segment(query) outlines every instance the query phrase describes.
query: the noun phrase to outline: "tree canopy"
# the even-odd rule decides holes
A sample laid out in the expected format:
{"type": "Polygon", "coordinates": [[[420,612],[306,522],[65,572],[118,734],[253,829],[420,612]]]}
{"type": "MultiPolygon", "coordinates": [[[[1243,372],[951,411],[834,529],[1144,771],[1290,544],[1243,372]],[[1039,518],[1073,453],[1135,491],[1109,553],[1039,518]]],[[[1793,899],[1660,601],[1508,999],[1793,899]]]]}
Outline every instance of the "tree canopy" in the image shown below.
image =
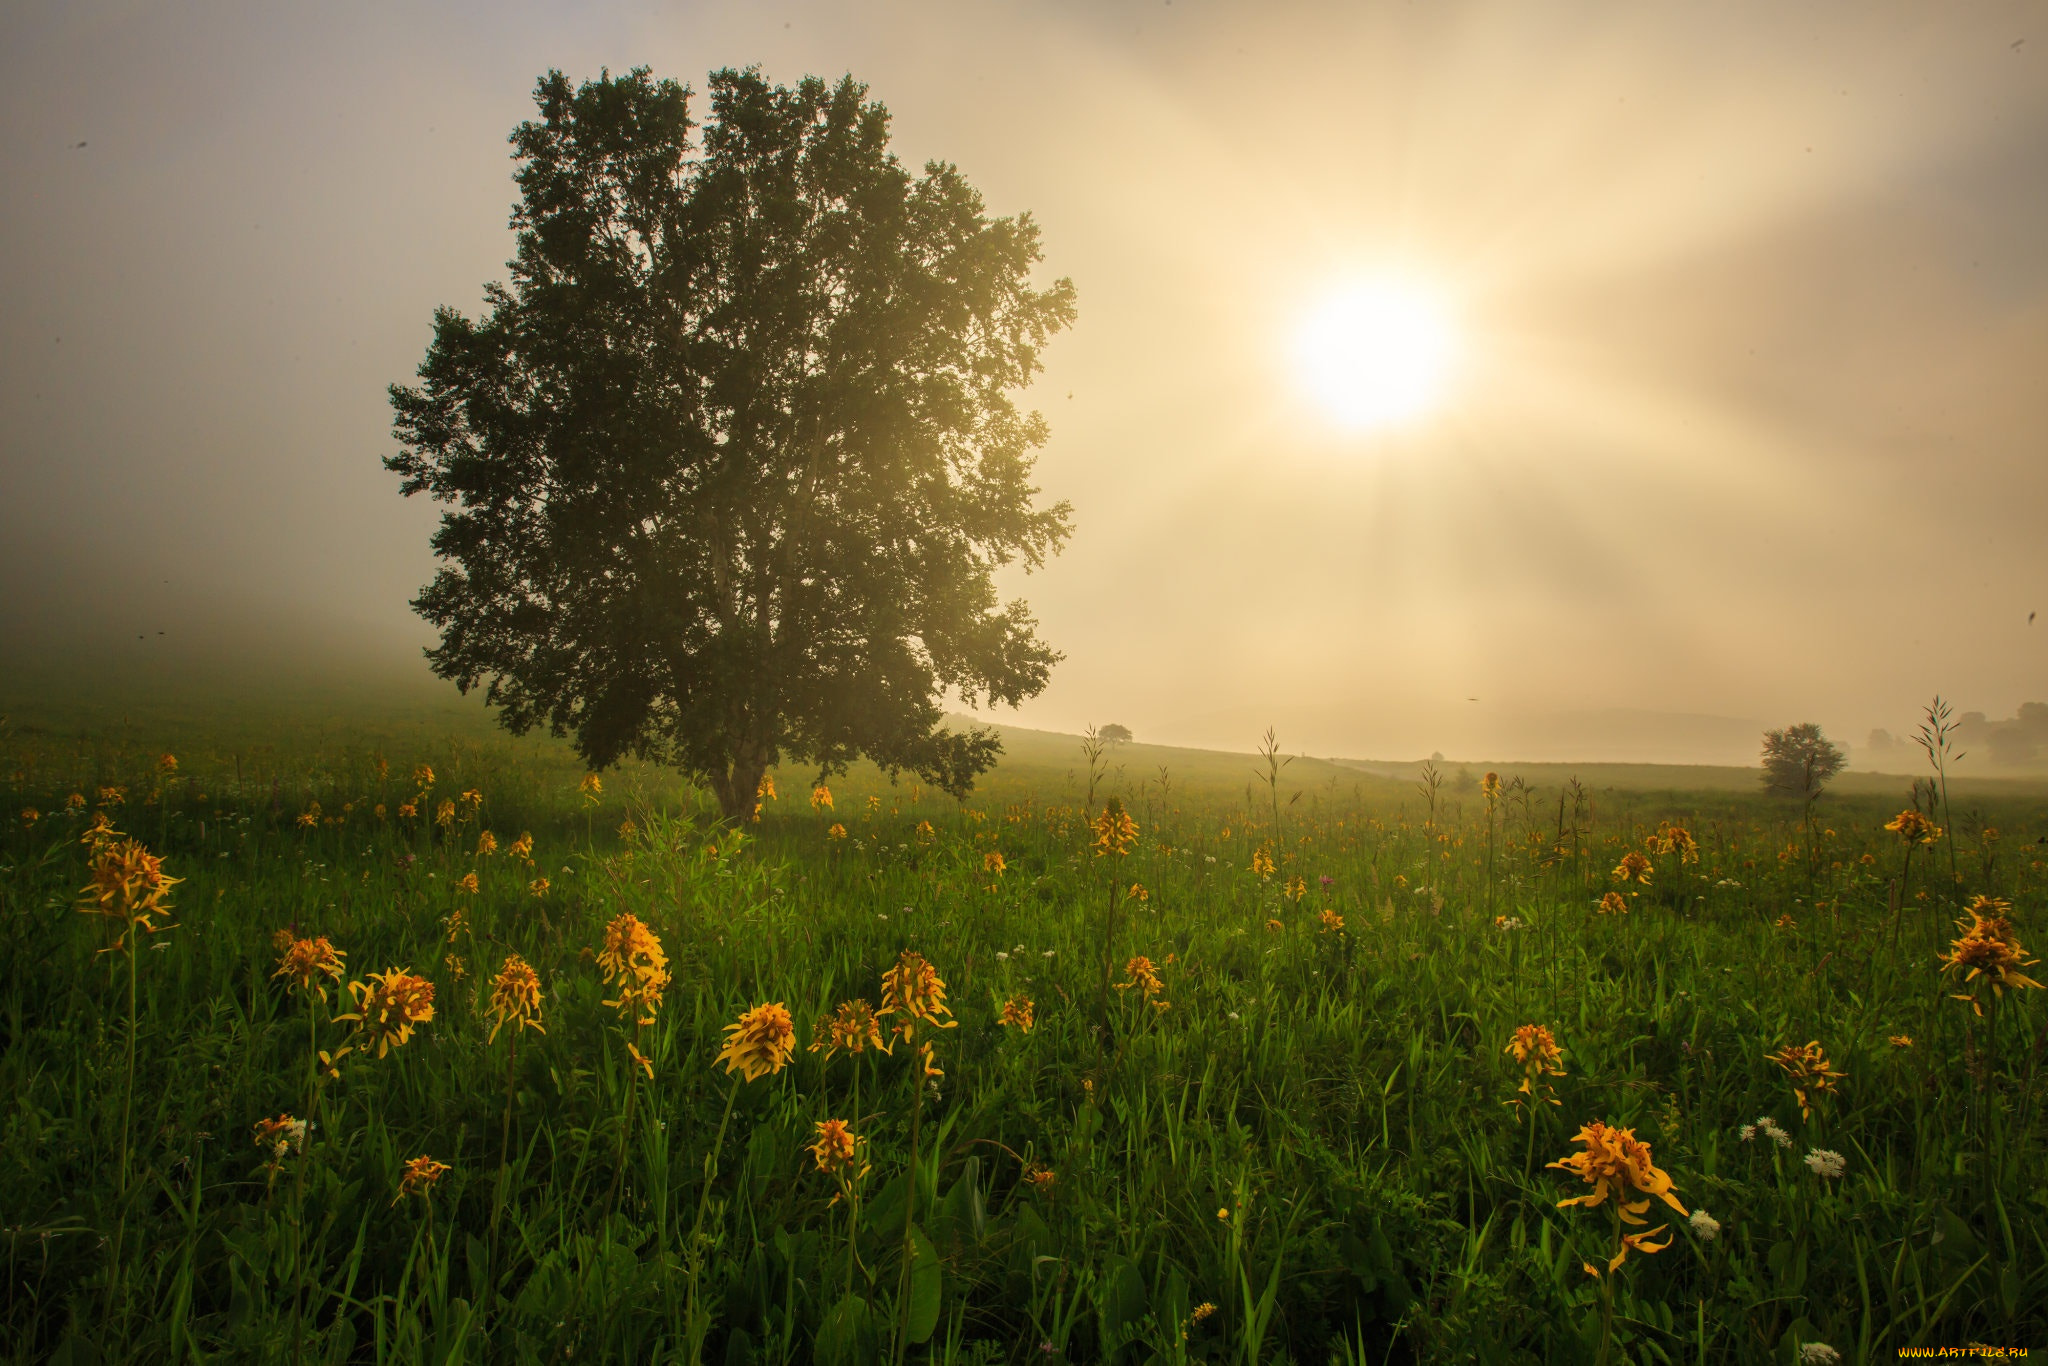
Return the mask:
{"type": "Polygon", "coordinates": [[[641,69],[572,86],[553,70],[535,88],[539,116],[513,131],[519,192],[510,283],[487,285],[485,317],[439,308],[417,387],[391,387],[402,489],[451,504],[431,542],[443,564],[413,606],[443,633],[428,661],[465,691],[479,685],[515,734],[545,723],[599,769],[629,753],[676,765],[710,784],[728,818],[750,811],[766,766],[788,757],[834,772],[859,755],[963,794],[1000,748],[991,734],[938,730],[945,691],[1011,705],[1042,690],[1057,659],[1022,601],[999,602],[991,573],[1013,560],[1035,570],[1069,535],[1069,505],[1038,507],[1030,473],[1047,425],[1012,400],[1038,370],[1041,346],[1075,317],[1072,283],[1030,284],[1042,252],[1030,215],[993,219],[954,165],[932,161],[914,176],[888,150],[888,112],[851,78],[772,87],[753,69],[710,75],[710,118],[693,144],[689,88],[641,69]]]}
{"type": "Polygon", "coordinates": [[[1765,733],[1762,754],[1764,784],[1769,792],[1805,798],[1815,797],[1847,764],[1843,752],[1826,738],[1817,723],[1802,723],[1783,730],[1770,730],[1765,733]]]}

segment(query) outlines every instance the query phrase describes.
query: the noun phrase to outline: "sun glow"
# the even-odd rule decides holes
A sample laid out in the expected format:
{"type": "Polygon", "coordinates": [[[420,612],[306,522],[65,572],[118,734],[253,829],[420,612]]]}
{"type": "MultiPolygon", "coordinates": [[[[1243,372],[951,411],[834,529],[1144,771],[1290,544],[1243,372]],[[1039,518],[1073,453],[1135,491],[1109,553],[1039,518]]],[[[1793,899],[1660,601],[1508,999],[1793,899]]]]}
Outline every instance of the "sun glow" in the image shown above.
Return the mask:
{"type": "Polygon", "coordinates": [[[1295,337],[1296,372],[1307,391],[1341,424],[1357,430],[1392,425],[1418,418],[1438,406],[1445,392],[1456,350],[1454,328],[1444,304],[1426,289],[1401,280],[1381,279],[1355,283],[1328,295],[1305,314],[1295,337]]]}

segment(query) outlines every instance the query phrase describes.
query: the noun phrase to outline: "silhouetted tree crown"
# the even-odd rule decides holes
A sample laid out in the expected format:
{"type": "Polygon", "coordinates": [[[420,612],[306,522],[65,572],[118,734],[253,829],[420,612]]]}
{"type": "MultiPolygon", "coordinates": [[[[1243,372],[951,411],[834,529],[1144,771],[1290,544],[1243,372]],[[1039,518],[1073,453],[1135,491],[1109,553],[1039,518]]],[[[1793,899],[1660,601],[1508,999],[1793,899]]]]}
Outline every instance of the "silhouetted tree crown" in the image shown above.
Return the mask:
{"type": "Polygon", "coordinates": [[[479,684],[515,734],[544,723],[599,768],[629,753],[676,765],[709,783],[729,819],[750,811],[765,767],[788,757],[834,772],[859,755],[963,795],[1001,748],[990,733],[937,731],[944,690],[1013,704],[1042,690],[1056,660],[1022,601],[998,602],[991,571],[1014,560],[1036,569],[1069,535],[1069,505],[1036,508],[1029,476],[1047,426],[1010,397],[1038,372],[1040,347],[1076,315],[1070,281],[1032,288],[1039,232],[1028,215],[992,219],[954,166],[934,161],[912,176],[887,149],[888,112],[850,78],[775,88],[752,69],[709,77],[710,120],[693,146],[688,88],[640,70],[571,87],[559,71],[537,83],[538,118],[516,128],[516,255],[479,321],[442,307],[415,387],[391,387],[402,489],[451,504],[431,542],[444,564],[413,606],[443,633],[428,660],[465,691],[479,684]]]}
{"type": "Polygon", "coordinates": [[[1763,780],[1767,790],[1774,793],[1799,797],[1817,796],[1827,783],[1846,766],[1844,752],[1826,739],[1817,723],[1802,723],[1783,730],[1766,730],[1762,750],[1763,780]]]}

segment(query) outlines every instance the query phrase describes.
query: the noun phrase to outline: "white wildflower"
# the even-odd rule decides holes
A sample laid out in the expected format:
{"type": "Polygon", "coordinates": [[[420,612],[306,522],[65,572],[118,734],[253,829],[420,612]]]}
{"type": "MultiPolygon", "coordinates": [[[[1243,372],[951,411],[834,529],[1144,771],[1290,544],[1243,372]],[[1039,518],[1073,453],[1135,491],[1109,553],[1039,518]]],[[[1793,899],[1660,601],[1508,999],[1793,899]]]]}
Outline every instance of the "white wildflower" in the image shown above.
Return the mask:
{"type": "Polygon", "coordinates": [[[1007,962],[1010,956],[1009,951],[998,951],[995,955],[998,962],[1007,962]]]}
{"type": "Polygon", "coordinates": [[[1718,1238],[1722,1228],[1721,1223],[1715,1219],[1702,1207],[1696,1207],[1689,1217],[1689,1224],[1696,1235],[1703,1241],[1712,1241],[1718,1238]]]}
{"type": "Polygon", "coordinates": [[[1846,1165],[1844,1157],[1837,1151],[1823,1149],[1811,1149],[1803,1160],[1808,1167],[1817,1175],[1825,1179],[1836,1179],[1843,1175],[1846,1165]]]}
{"type": "Polygon", "coordinates": [[[1757,1127],[1753,1124],[1743,1124],[1738,1131],[1740,1140],[1744,1142],[1752,1142],[1755,1137],[1757,1127]]]}
{"type": "Polygon", "coordinates": [[[1801,1345],[1799,1355],[1801,1366],[1833,1366],[1841,1360],[1840,1353],[1830,1345],[1820,1342],[1808,1342],[1801,1345]]]}

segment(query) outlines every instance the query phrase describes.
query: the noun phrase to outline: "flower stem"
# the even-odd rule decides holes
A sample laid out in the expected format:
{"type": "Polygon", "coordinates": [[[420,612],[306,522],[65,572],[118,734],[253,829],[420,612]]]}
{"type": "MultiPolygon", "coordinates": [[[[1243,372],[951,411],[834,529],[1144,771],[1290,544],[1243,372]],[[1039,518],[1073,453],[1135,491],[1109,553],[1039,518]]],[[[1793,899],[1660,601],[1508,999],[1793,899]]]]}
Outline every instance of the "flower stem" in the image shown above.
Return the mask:
{"type": "MultiPolygon", "coordinates": [[[[909,1300],[914,1249],[912,1234],[915,1199],[919,1177],[919,1147],[922,1094],[925,1080],[921,1058],[913,1075],[913,1100],[911,1114],[909,1162],[906,1178],[905,1201],[898,1294],[897,1322],[892,1361],[900,1366],[907,1346],[909,1300]]],[[[1112,909],[1114,888],[1112,883],[1112,909]]]]}
{"type": "Polygon", "coordinates": [[[694,1363],[700,1359],[702,1346],[710,1326],[708,1321],[699,1318],[699,1291],[703,1258],[701,1235],[712,1186],[715,1181],[722,1144],[743,1078],[735,1074],[714,1142],[705,1158],[703,1187],[686,1250],[686,1269],[688,1280],[685,1319],[688,1346],[683,1359],[694,1363]]]}

